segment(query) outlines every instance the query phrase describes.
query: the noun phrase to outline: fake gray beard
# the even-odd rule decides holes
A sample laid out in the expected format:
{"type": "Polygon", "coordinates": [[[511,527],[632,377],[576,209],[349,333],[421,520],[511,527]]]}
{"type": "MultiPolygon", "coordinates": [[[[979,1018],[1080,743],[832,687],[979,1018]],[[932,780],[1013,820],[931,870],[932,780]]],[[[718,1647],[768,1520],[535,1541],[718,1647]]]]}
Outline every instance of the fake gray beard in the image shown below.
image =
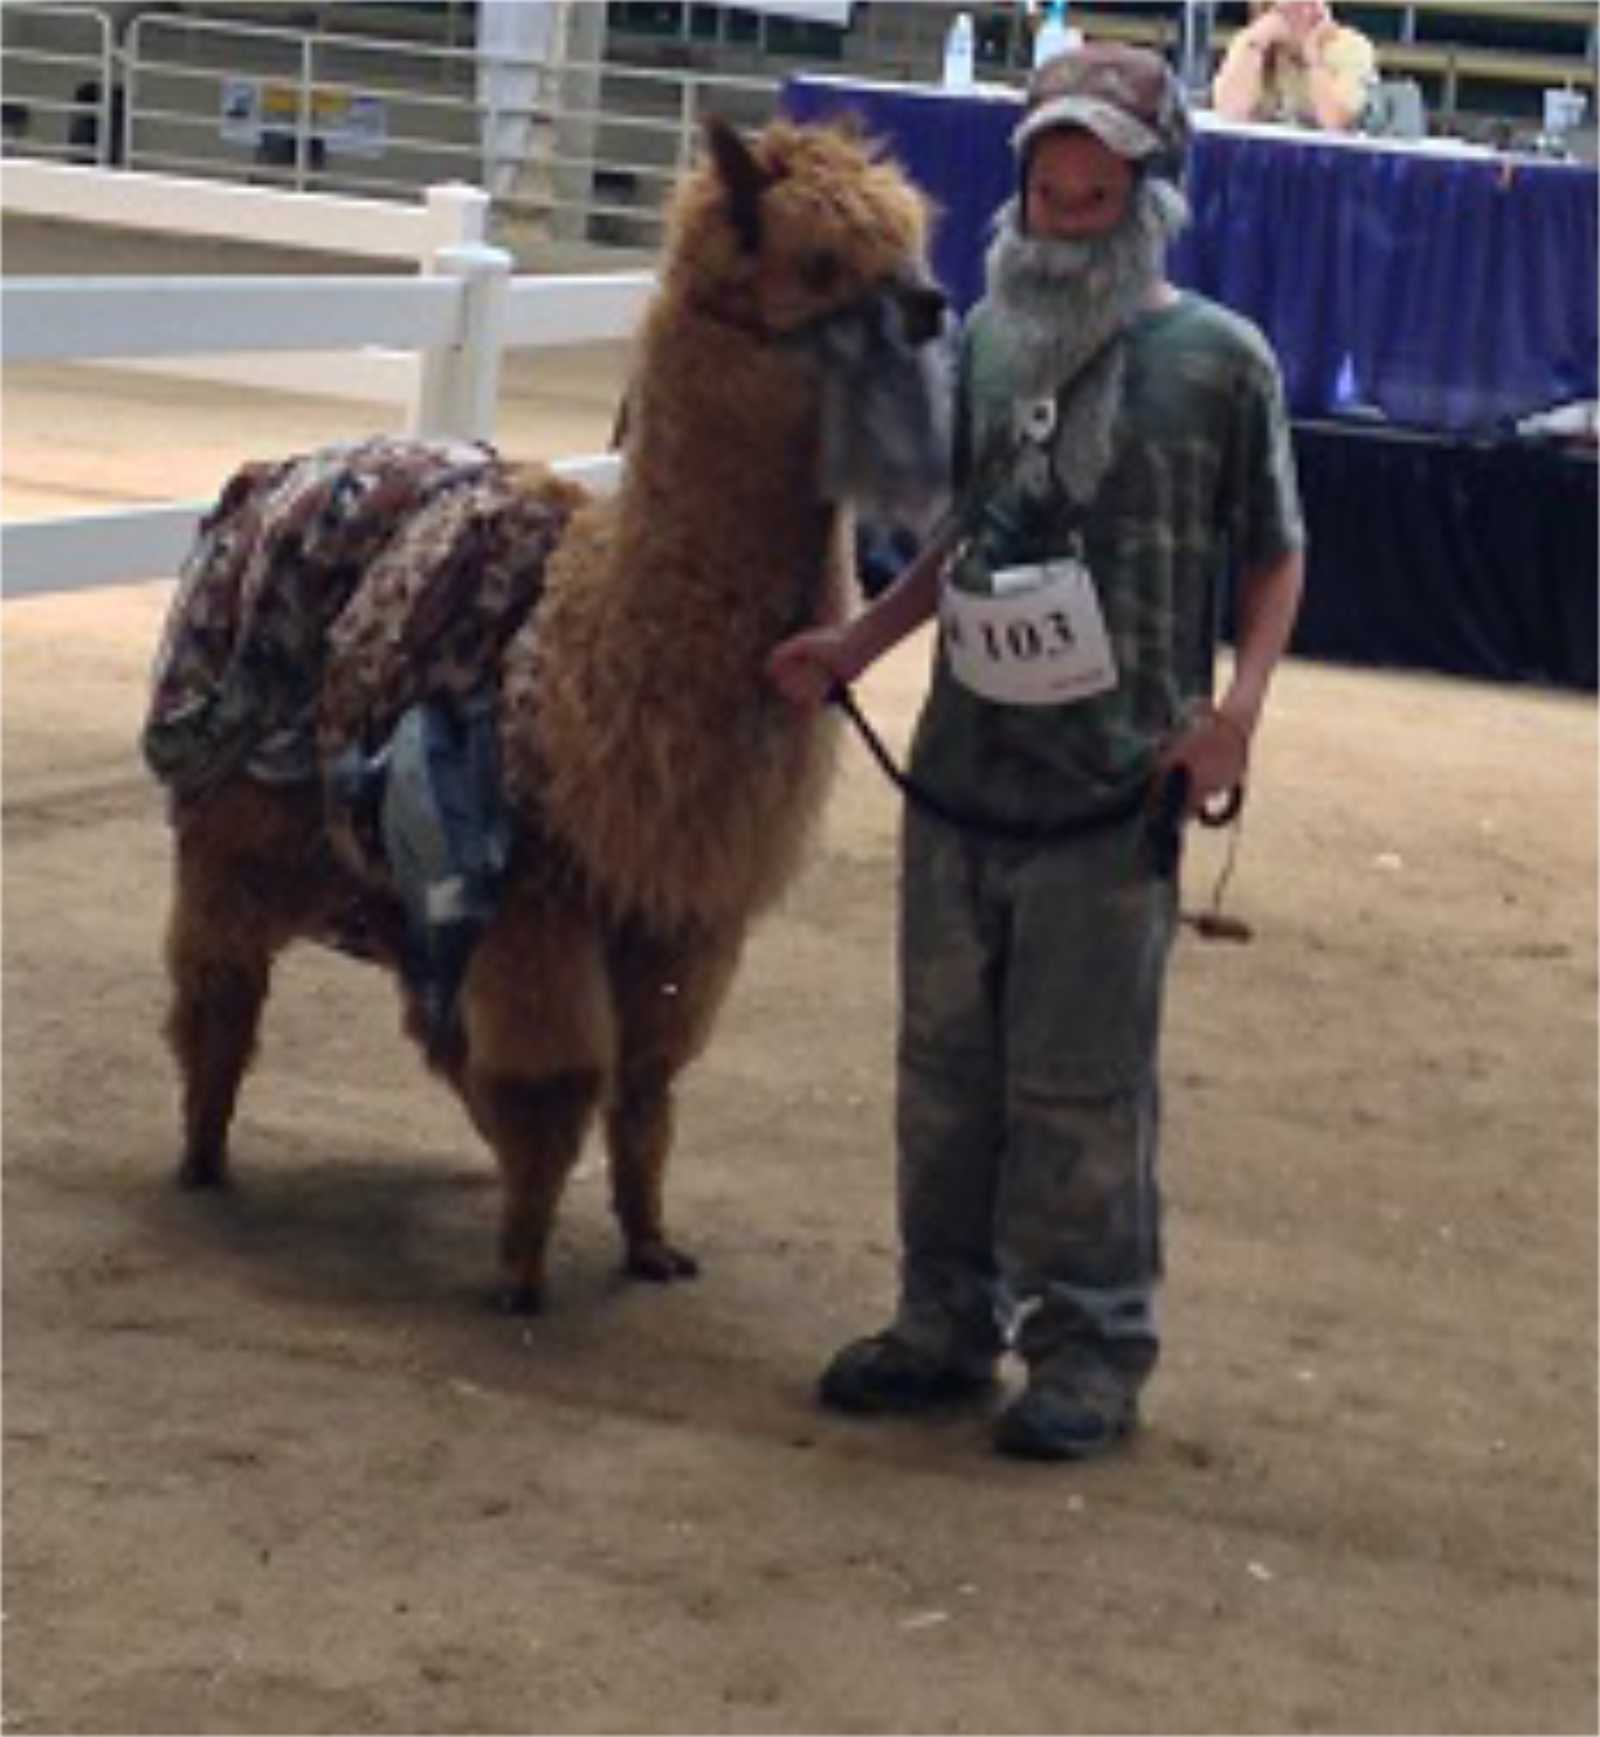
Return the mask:
{"type": "Polygon", "coordinates": [[[1028,237],[1018,229],[1019,203],[1014,197],[999,213],[986,262],[988,298],[996,313],[992,338],[1020,406],[1056,396],[1067,382],[1076,381],[1058,408],[1053,444],[1054,473],[1071,500],[1081,504],[1091,499],[1112,460],[1115,418],[1122,399],[1124,357],[1122,345],[1107,344],[1147,306],[1151,290],[1161,280],[1166,246],[1188,217],[1187,201],[1171,182],[1147,177],[1139,182],[1125,220],[1107,235],[1075,241],[1028,237]]]}

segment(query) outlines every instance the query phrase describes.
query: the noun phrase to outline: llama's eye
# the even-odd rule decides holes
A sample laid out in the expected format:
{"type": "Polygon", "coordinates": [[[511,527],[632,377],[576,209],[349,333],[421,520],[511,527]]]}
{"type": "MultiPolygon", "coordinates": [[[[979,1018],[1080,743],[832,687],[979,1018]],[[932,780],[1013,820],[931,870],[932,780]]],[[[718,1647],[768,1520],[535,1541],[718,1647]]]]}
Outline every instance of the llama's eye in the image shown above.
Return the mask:
{"type": "Polygon", "coordinates": [[[839,260],[832,252],[820,251],[805,256],[800,263],[799,274],[804,286],[813,292],[824,293],[832,289],[837,282],[841,270],[839,260]]]}

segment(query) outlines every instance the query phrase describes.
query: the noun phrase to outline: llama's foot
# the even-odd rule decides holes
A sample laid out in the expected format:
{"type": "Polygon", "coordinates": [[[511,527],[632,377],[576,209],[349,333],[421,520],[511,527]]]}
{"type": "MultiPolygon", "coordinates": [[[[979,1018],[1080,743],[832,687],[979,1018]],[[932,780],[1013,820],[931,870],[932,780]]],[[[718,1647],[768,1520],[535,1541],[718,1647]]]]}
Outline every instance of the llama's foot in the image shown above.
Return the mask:
{"type": "Polygon", "coordinates": [[[211,1148],[188,1152],[182,1159],[175,1173],[175,1180],[180,1188],[191,1191],[223,1189],[229,1182],[225,1152],[211,1148]]]}
{"type": "Polygon", "coordinates": [[[624,1267],[627,1274],[653,1282],[662,1283],[699,1275],[699,1264],[694,1256],[672,1245],[659,1236],[632,1243],[627,1250],[624,1267]]]}

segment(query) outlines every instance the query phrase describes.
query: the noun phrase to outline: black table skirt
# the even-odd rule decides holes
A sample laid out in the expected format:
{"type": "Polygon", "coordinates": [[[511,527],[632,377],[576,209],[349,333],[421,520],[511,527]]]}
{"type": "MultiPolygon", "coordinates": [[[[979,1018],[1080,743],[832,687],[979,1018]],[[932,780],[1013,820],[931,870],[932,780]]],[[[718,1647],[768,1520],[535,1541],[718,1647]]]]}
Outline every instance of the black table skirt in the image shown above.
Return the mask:
{"type": "Polygon", "coordinates": [[[1293,430],[1309,534],[1306,595],[1292,646],[1297,655],[1503,680],[1517,680],[1594,691],[1597,673],[1597,598],[1600,594],[1600,475],[1594,454],[1530,442],[1481,443],[1324,423],[1303,423],[1293,430]]]}

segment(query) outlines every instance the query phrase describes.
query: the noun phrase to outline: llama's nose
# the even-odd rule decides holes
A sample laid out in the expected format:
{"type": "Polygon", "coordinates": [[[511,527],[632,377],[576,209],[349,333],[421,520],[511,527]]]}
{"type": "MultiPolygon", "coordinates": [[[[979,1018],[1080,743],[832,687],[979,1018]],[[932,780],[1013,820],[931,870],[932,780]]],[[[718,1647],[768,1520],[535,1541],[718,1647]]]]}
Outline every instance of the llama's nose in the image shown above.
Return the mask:
{"type": "Polygon", "coordinates": [[[919,346],[937,338],[942,330],[944,313],[947,305],[945,294],[933,286],[913,285],[902,288],[901,301],[907,339],[912,345],[919,346]]]}

